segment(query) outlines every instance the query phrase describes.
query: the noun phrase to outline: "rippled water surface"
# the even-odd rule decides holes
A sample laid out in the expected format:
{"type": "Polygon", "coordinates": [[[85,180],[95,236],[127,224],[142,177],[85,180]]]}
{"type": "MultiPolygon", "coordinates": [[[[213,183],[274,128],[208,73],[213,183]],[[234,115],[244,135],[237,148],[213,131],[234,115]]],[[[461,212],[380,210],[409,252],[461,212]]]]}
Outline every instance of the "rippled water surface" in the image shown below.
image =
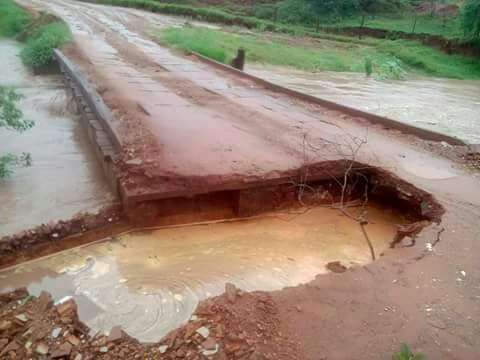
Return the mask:
{"type": "Polygon", "coordinates": [[[480,80],[473,81],[435,78],[421,78],[398,81],[377,80],[373,77],[368,78],[363,74],[339,72],[329,72],[309,73],[278,67],[250,65],[247,71],[281,85],[289,87],[302,92],[404,122],[412,125],[455,136],[469,143],[480,143],[480,80]]]}
{"type": "MultiPolygon", "coordinates": [[[[200,300],[222,293],[226,282],[231,282],[245,290],[274,290],[311,281],[317,274],[326,273],[326,264],[332,261],[340,261],[346,266],[362,265],[371,261],[369,250],[358,224],[335,210],[324,208],[316,208],[302,214],[277,214],[259,219],[130,233],[108,241],[68,251],[0,272],[0,290],[27,285],[32,293],[39,294],[42,289],[51,292],[57,300],[65,296],[73,296],[78,302],[81,319],[94,329],[108,331],[113,325],[120,324],[127,332],[143,341],[155,341],[188,320],[200,300]]],[[[394,224],[400,221],[398,216],[387,210],[369,207],[369,218],[372,223],[366,227],[377,254],[385,250],[396,229],[394,224]]]]}
{"type": "Polygon", "coordinates": [[[22,64],[19,58],[20,44],[13,41],[0,40],[0,86],[14,87],[24,97],[17,105],[24,112],[24,118],[35,121],[35,126],[27,131],[20,133],[0,128],[0,155],[9,152],[16,154],[24,152],[31,153],[32,167],[16,169],[12,176],[0,181],[0,236],[12,234],[53,220],[68,219],[77,212],[94,211],[113,200],[113,196],[109,189],[83,129],[77,117],[67,110],[67,100],[61,76],[33,76],[22,64]]]}

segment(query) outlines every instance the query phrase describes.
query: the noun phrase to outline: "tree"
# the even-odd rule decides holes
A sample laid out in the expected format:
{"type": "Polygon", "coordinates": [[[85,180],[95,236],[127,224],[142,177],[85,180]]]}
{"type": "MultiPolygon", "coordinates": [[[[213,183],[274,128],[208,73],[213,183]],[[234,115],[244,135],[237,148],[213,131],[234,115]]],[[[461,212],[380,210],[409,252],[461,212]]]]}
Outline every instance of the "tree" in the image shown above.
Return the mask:
{"type": "MultiPolygon", "coordinates": [[[[31,121],[23,119],[23,114],[21,110],[17,108],[16,103],[23,97],[14,90],[1,86],[0,87],[0,128],[22,132],[30,128],[35,124],[31,121]]],[[[30,154],[25,153],[18,155],[8,153],[0,156],[0,178],[3,178],[11,174],[13,166],[29,166],[31,163],[31,158],[30,154]]]]}
{"type": "Polygon", "coordinates": [[[480,0],[468,0],[463,9],[462,14],[462,24],[465,36],[468,37],[480,38],[480,0]]]}

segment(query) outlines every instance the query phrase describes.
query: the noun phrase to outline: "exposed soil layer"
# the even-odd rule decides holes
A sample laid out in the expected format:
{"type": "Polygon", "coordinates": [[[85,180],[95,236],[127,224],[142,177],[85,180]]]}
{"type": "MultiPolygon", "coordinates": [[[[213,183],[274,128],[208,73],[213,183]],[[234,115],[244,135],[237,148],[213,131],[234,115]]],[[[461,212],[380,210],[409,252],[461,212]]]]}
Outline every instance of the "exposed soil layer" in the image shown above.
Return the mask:
{"type": "Polygon", "coordinates": [[[94,214],[79,214],[71,219],[52,222],[0,239],[0,268],[21,261],[100,239],[100,235],[109,236],[132,227],[176,225],[204,221],[254,216],[262,213],[284,209],[320,205],[336,207],[357,200],[361,202],[372,200],[379,203],[392,204],[412,222],[424,219],[434,222],[440,223],[444,210],[431,194],[419,189],[384,170],[345,160],[333,162],[324,162],[277,174],[279,177],[238,188],[233,185],[230,190],[199,195],[188,198],[176,197],[142,203],[125,211],[123,206],[118,204],[107,207],[94,214]],[[348,171],[348,175],[344,183],[343,175],[348,171]]]}
{"type": "Polygon", "coordinates": [[[23,261],[55,252],[84,243],[95,241],[99,238],[130,228],[125,219],[122,206],[117,204],[106,207],[95,213],[81,213],[68,220],[53,221],[16,234],[5,236],[0,239],[0,267],[8,266],[23,261]]]}

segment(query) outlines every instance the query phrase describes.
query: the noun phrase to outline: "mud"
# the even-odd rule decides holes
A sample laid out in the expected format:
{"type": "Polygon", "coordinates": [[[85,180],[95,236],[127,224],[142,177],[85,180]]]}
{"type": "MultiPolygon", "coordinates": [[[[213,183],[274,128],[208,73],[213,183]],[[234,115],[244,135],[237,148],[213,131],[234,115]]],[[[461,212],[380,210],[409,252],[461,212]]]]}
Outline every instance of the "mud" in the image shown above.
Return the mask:
{"type": "Polygon", "coordinates": [[[247,64],[247,72],[281,85],[318,97],[404,122],[408,124],[460,138],[468,143],[480,143],[480,136],[476,130],[480,123],[480,81],[455,80],[451,79],[415,78],[399,81],[377,80],[373,77],[367,78],[364,74],[331,72],[308,73],[287,68],[247,64]]]}
{"type": "MultiPolygon", "coordinates": [[[[0,291],[26,285],[32,294],[39,295],[42,290],[50,292],[56,300],[72,295],[78,304],[80,319],[94,330],[105,332],[119,324],[128,334],[144,342],[158,341],[169,332],[187,322],[201,300],[219,295],[224,291],[225,283],[230,282],[245,291],[265,290],[270,291],[311,281],[318,274],[327,272],[326,264],[339,260],[345,267],[360,266],[372,261],[359,224],[336,210],[321,207],[267,215],[258,219],[148,231],[137,231],[100,243],[68,251],[20,266],[0,273],[0,291]]],[[[377,254],[386,250],[396,231],[396,225],[407,221],[393,210],[370,206],[367,208],[370,224],[366,229],[377,254]]]]}
{"type": "Polygon", "coordinates": [[[61,219],[67,219],[80,212],[90,211],[94,212],[114,200],[77,118],[68,110],[68,100],[60,76],[33,76],[23,67],[19,58],[20,44],[6,40],[0,40],[0,63],[2,64],[1,85],[15,87],[25,98],[19,103],[19,107],[24,113],[25,118],[35,121],[35,126],[22,134],[4,130],[0,134],[1,151],[15,153],[30,152],[33,162],[31,167],[17,168],[12,176],[0,181],[0,201],[2,205],[0,220],[0,237],[13,234],[40,224],[61,219]]]}

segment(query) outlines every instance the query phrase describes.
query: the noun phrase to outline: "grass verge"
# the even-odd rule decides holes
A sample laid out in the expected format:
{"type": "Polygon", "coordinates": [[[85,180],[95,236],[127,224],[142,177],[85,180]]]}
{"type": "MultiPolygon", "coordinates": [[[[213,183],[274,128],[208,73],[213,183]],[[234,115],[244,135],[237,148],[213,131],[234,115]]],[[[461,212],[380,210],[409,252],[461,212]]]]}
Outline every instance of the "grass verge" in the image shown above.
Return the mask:
{"type": "Polygon", "coordinates": [[[61,22],[54,22],[38,28],[32,36],[28,37],[25,46],[20,54],[22,60],[25,65],[31,68],[40,68],[49,65],[53,58],[53,49],[62,47],[67,42],[71,40],[71,35],[67,26],[61,22]]]}
{"type": "Polygon", "coordinates": [[[0,36],[7,37],[16,38],[25,42],[24,46],[21,53],[21,58],[24,64],[31,68],[39,68],[47,66],[53,61],[53,49],[60,47],[71,39],[71,34],[67,26],[56,18],[50,15],[41,15],[35,18],[26,11],[11,0],[0,0],[0,36]]]}
{"type": "Polygon", "coordinates": [[[415,72],[427,75],[461,79],[480,79],[480,63],[476,60],[454,55],[448,55],[415,42],[402,40],[378,40],[373,44],[368,45],[352,42],[352,43],[327,40],[316,42],[286,37],[267,35],[263,33],[261,37],[257,34],[242,34],[195,27],[185,27],[181,28],[169,28],[154,34],[161,42],[186,51],[193,51],[221,62],[228,63],[233,59],[239,46],[246,49],[247,62],[270,64],[290,67],[308,71],[340,71],[365,72],[366,64],[371,64],[371,70],[376,77],[400,79],[408,72],[415,72]]]}
{"type": "Polygon", "coordinates": [[[0,0],[0,37],[13,37],[19,34],[28,24],[33,18],[19,6],[10,0],[0,0]]]}

